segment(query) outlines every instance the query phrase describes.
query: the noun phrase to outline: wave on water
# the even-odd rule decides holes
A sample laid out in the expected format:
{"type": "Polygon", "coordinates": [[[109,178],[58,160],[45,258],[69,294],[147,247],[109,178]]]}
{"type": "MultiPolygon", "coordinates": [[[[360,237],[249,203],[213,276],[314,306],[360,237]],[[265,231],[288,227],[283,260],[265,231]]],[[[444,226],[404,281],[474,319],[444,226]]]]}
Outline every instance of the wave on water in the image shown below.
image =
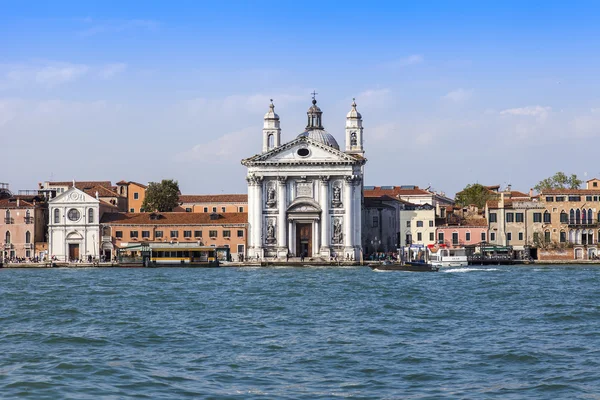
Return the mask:
{"type": "Polygon", "coordinates": [[[440,269],[440,272],[449,273],[463,273],[468,272],[483,271],[487,272],[494,271],[499,271],[499,269],[495,268],[454,268],[450,269],[440,269]]]}

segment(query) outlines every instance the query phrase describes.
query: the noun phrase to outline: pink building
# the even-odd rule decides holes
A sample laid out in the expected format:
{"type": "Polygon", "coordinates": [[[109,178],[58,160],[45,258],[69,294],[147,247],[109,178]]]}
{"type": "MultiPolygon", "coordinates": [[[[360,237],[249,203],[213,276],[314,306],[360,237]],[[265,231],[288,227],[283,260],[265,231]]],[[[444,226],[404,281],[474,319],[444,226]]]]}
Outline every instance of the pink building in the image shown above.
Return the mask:
{"type": "Polygon", "coordinates": [[[18,258],[27,260],[36,257],[43,257],[47,250],[46,236],[47,216],[47,206],[43,199],[36,196],[26,196],[16,195],[9,198],[0,199],[0,213],[2,218],[0,221],[0,241],[2,244],[2,251],[0,254],[5,260],[14,260],[18,258]]]}
{"type": "Polygon", "coordinates": [[[480,218],[468,220],[463,224],[459,225],[446,225],[437,227],[436,232],[438,243],[442,243],[450,247],[463,247],[467,245],[473,245],[488,241],[488,231],[487,220],[480,218]]]}

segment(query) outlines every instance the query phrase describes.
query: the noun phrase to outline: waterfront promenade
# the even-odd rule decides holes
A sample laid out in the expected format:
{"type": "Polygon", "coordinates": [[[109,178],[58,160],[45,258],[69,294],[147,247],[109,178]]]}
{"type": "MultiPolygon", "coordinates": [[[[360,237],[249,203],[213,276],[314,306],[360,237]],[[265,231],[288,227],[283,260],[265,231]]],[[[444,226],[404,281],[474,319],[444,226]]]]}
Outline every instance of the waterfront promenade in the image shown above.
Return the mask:
{"type": "MultiPolygon", "coordinates": [[[[380,264],[382,263],[378,261],[364,261],[362,264],[358,261],[335,261],[313,260],[309,259],[302,261],[298,258],[290,258],[290,261],[276,260],[245,261],[243,262],[220,262],[220,268],[245,267],[280,267],[284,266],[289,267],[341,267],[366,266],[380,264]]],[[[70,263],[66,262],[56,262],[26,263],[9,263],[3,264],[3,268],[41,269],[48,268],[144,268],[140,265],[120,264],[117,262],[95,262],[91,263],[85,262],[70,263]]],[[[514,260],[512,264],[524,267],[529,266],[552,265],[571,265],[594,266],[600,267],[600,260],[562,260],[558,261],[540,260],[536,260],[525,262],[521,260],[514,260]]],[[[175,265],[173,266],[159,266],[150,268],[204,268],[195,266],[175,265]]],[[[481,266],[479,264],[470,264],[471,267],[481,266]]],[[[506,265],[501,263],[489,265],[506,265]]]]}

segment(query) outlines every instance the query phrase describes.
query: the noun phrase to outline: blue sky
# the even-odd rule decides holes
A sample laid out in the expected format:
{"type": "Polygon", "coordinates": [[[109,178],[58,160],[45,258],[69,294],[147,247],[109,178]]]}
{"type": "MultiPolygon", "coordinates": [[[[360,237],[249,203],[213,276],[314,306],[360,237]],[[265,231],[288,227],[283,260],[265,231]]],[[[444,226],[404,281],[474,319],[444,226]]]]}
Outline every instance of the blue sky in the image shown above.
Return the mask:
{"type": "Polygon", "coordinates": [[[260,151],[262,118],[272,97],[282,121],[282,141],[291,140],[302,131],[311,91],[316,88],[326,127],[342,144],[344,119],[354,96],[365,121],[366,185],[414,184],[453,194],[469,183],[509,185],[524,191],[559,170],[588,179],[600,174],[594,155],[600,133],[600,3],[594,2],[392,2],[176,2],[72,2],[3,2],[0,17],[0,137],[2,181],[10,183],[13,190],[30,189],[43,180],[134,180],[144,182],[175,177],[185,193],[245,192],[245,171],[239,161],[260,151]]]}

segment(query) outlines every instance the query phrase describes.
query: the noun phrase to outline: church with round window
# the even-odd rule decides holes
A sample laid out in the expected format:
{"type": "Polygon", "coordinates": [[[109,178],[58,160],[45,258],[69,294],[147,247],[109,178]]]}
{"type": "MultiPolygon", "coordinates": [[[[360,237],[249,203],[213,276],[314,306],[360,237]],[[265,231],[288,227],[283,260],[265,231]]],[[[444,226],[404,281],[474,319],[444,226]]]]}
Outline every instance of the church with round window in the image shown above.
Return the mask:
{"type": "Polygon", "coordinates": [[[252,258],[277,257],[284,260],[286,256],[328,259],[335,256],[339,259],[358,260],[361,253],[361,213],[363,194],[363,174],[366,161],[364,155],[362,117],[354,100],[346,117],[345,138],[345,148],[341,150],[336,138],[324,129],[322,117],[322,112],[313,96],[312,104],[307,111],[307,124],[304,130],[287,143],[281,143],[280,117],[274,111],[273,101],[264,117],[262,153],[242,160],[242,164],[247,167],[248,199],[248,256],[252,258]]]}

